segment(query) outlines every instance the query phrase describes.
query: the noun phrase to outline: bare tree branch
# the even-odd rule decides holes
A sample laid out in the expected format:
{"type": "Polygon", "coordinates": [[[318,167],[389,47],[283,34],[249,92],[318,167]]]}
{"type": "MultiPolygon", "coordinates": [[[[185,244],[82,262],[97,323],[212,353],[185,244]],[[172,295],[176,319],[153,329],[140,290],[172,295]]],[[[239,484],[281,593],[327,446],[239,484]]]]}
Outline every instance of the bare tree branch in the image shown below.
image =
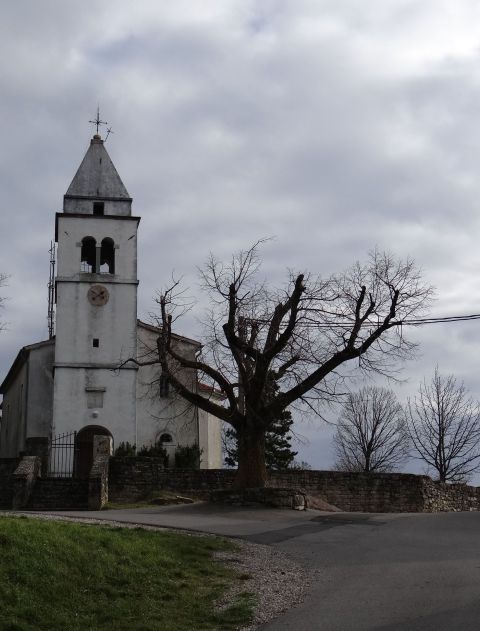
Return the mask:
{"type": "Polygon", "coordinates": [[[202,287],[207,294],[210,306],[205,323],[205,335],[203,346],[196,357],[186,356],[173,340],[172,326],[180,288],[176,281],[156,299],[160,307],[158,349],[158,360],[163,371],[178,393],[191,403],[231,424],[235,428],[239,442],[239,470],[238,485],[261,485],[265,483],[264,448],[265,433],[282,411],[292,404],[314,409],[321,417],[322,406],[338,395],[353,372],[376,373],[394,377],[400,362],[414,355],[415,345],[401,334],[399,323],[407,317],[423,315],[432,295],[432,289],[422,282],[420,273],[411,260],[400,261],[374,250],[365,264],[357,263],[344,273],[324,279],[303,273],[290,273],[284,287],[270,288],[260,276],[259,241],[247,250],[234,255],[229,263],[223,264],[211,255],[201,272],[202,287]],[[226,396],[223,404],[208,399],[190,388],[181,377],[181,370],[195,371],[226,396]],[[274,396],[267,395],[268,375],[273,375],[279,387],[274,396]]]}

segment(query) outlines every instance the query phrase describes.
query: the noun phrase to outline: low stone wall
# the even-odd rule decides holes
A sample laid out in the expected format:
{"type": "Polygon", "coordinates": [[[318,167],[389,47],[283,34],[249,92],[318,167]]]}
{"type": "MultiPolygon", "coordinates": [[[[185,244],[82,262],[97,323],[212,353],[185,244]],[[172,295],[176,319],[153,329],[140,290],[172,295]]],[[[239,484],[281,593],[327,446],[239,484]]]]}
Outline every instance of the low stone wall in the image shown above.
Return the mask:
{"type": "MultiPolygon", "coordinates": [[[[328,471],[305,471],[290,470],[281,472],[271,472],[269,482],[270,487],[297,489],[309,496],[318,497],[344,511],[361,512],[424,512],[480,510],[480,488],[463,485],[448,485],[435,482],[428,477],[409,474],[369,474],[328,471]]],[[[230,488],[235,474],[233,470],[185,470],[165,469],[160,459],[135,457],[127,458],[114,457],[110,459],[109,490],[109,500],[120,502],[130,502],[145,498],[156,491],[166,490],[184,493],[190,491],[207,498],[210,491],[230,488]]]]}
{"type": "Polygon", "coordinates": [[[12,476],[20,461],[18,458],[2,458],[0,461],[0,508],[4,509],[7,508],[11,508],[13,497],[13,487],[12,476]]]}
{"type": "Polygon", "coordinates": [[[308,494],[321,497],[331,504],[345,511],[372,512],[428,512],[480,510],[480,487],[446,484],[433,481],[430,477],[411,474],[392,473],[378,474],[352,473],[329,471],[287,471],[272,473],[270,484],[274,486],[301,488],[308,494]]]}
{"type": "Polygon", "coordinates": [[[201,470],[185,469],[165,469],[162,458],[138,457],[110,457],[109,478],[109,500],[115,502],[132,502],[140,500],[157,491],[163,490],[174,491],[194,491],[199,495],[207,497],[211,490],[229,488],[234,476],[234,471],[206,469],[201,470]]]}
{"type": "Polygon", "coordinates": [[[237,506],[268,506],[278,508],[287,508],[297,510],[305,510],[307,506],[305,494],[298,490],[275,487],[265,487],[261,488],[246,489],[241,491],[229,489],[223,490],[215,490],[210,493],[210,500],[213,502],[237,506]]]}
{"type": "Polygon", "coordinates": [[[474,487],[463,484],[448,484],[436,482],[427,477],[423,477],[423,512],[460,511],[476,511],[480,510],[480,487],[474,487]]]}
{"type": "Polygon", "coordinates": [[[424,510],[423,481],[424,477],[411,474],[375,474],[353,473],[330,471],[299,471],[273,472],[269,482],[273,486],[300,488],[308,495],[320,497],[332,505],[344,511],[361,512],[420,512],[424,510]]]}
{"type": "MultiPolygon", "coordinates": [[[[433,481],[428,477],[409,474],[368,474],[325,471],[289,471],[270,473],[269,487],[299,490],[307,496],[319,498],[344,511],[377,512],[410,512],[473,511],[480,510],[480,487],[441,484],[433,481]]],[[[234,470],[193,470],[165,469],[161,459],[142,457],[121,458],[113,456],[109,463],[107,487],[107,471],[105,461],[101,472],[92,477],[90,495],[95,498],[96,506],[105,503],[108,489],[108,499],[117,502],[131,502],[140,500],[158,491],[165,490],[186,494],[190,492],[207,499],[211,491],[230,488],[235,474],[234,470]]],[[[37,508],[74,508],[87,507],[89,481],[51,480],[37,479],[29,506],[37,508]]],[[[0,508],[11,508],[14,497],[13,488],[13,474],[19,463],[19,459],[0,459],[0,508]]]]}
{"type": "Polygon", "coordinates": [[[33,492],[30,497],[27,507],[30,510],[84,510],[88,509],[89,480],[65,478],[39,478],[36,482],[33,492]]]}

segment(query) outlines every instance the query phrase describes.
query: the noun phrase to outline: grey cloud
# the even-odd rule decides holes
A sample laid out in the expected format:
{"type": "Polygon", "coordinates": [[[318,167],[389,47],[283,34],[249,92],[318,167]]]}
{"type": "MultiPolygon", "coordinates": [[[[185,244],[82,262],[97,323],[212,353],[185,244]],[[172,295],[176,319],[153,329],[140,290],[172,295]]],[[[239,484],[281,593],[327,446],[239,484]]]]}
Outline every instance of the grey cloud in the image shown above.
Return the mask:
{"type": "MultiPolygon", "coordinates": [[[[24,1],[3,7],[0,31],[2,98],[0,105],[0,184],[2,192],[0,270],[11,275],[4,319],[10,322],[10,330],[0,336],[0,367],[3,374],[20,346],[45,337],[48,248],[54,231],[54,212],[61,209],[62,197],[88,145],[90,120],[98,103],[114,131],[106,146],[134,202],[134,213],[141,215],[139,250],[139,311],[144,316],[152,310],[154,289],[168,282],[173,268],[196,290],[195,269],[212,249],[223,257],[265,235],[277,237],[263,248],[267,277],[281,283],[287,267],[327,274],[343,269],[376,245],[417,259],[438,291],[435,313],[479,311],[478,198],[478,50],[455,52],[454,45],[464,28],[466,42],[474,41],[471,25],[479,14],[474,2],[460,0],[452,28],[452,40],[442,45],[436,36],[449,26],[448,3],[374,0],[367,8],[348,0],[245,2],[211,2],[201,15],[196,3],[143,2],[134,15],[130,3],[51,2],[24,1]],[[435,42],[433,58],[421,56],[430,19],[435,42]]],[[[409,384],[399,387],[402,398],[437,361],[468,379],[469,387],[480,396],[480,382],[476,380],[475,323],[464,329],[424,329],[414,332],[422,343],[423,356],[406,367],[409,384]]],[[[309,429],[312,455],[317,447],[326,462],[325,440],[309,429]]],[[[193,318],[185,322],[184,334],[200,334],[193,318]]]]}

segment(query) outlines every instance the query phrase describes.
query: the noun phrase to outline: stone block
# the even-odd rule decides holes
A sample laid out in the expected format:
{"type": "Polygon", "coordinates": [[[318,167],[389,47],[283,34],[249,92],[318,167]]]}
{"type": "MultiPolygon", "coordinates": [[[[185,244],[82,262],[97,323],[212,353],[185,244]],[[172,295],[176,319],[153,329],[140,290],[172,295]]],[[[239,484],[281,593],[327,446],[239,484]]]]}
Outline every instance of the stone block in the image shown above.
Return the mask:
{"type": "Polygon", "coordinates": [[[41,470],[41,458],[38,456],[24,456],[21,460],[12,477],[13,485],[13,496],[12,507],[16,510],[23,508],[27,506],[38,476],[41,470]]]}

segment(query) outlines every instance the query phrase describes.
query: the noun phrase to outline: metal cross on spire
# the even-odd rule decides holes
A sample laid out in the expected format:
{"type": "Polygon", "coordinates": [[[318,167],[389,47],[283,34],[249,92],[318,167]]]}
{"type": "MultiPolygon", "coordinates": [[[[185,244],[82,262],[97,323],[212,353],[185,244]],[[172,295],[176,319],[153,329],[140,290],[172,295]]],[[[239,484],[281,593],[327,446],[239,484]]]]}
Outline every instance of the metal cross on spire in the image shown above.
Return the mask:
{"type": "Polygon", "coordinates": [[[96,125],[96,132],[97,136],[99,132],[99,126],[101,125],[105,125],[109,124],[105,121],[102,121],[100,118],[99,106],[97,106],[97,110],[96,119],[94,120],[90,120],[89,123],[96,125]]]}

